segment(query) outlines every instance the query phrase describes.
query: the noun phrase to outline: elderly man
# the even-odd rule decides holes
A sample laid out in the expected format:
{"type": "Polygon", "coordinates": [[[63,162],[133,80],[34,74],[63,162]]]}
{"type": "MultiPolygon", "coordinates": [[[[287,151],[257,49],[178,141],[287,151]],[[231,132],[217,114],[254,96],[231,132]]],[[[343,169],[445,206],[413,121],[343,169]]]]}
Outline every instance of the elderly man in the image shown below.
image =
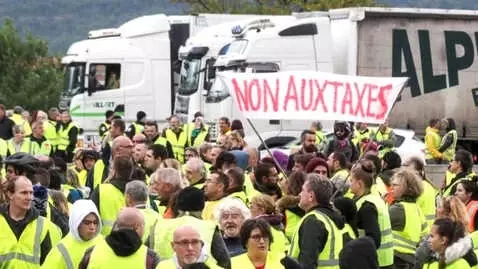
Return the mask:
{"type": "Polygon", "coordinates": [[[69,223],[70,233],[64,238],[60,242],[56,247],[51,250],[41,268],[51,268],[64,269],[77,268],[83,256],[85,250],[95,245],[104,238],[99,234],[101,230],[101,220],[98,212],[93,202],[89,200],[78,200],[72,205],[69,223]]]}
{"type": "Polygon", "coordinates": [[[154,185],[152,184],[151,191],[158,195],[158,197],[160,200],[158,211],[165,218],[173,218],[174,214],[172,206],[173,204],[173,199],[175,196],[183,187],[180,174],[178,171],[173,168],[160,168],[155,172],[156,176],[154,185]]]}
{"type": "Polygon", "coordinates": [[[185,167],[185,176],[191,186],[195,187],[199,189],[203,189],[206,181],[206,172],[204,164],[199,158],[192,158],[186,162],[185,167]]]}
{"type": "Polygon", "coordinates": [[[119,213],[113,230],[105,239],[86,251],[79,265],[78,269],[97,268],[138,268],[139,263],[145,266],[141,268],[152,269],[156,268],[159,259],[155,253],[142,244],[141,238],[144,232],[144,217],[138,209],[132,208],[124,208],[119,213]]]}
{"type": "Polygon", "coordinates": [[[223,238],[228,250],[229,254],[231,258],[247,251],[241,243],[240,233],[241,227],[245,220],[249,219],[251,215],[249,210],[240,199],[234,198],[227,198],[220,204],[216,212],[216,219],[218,219],[223,238]]]}
{"type": "Polygon", "coordinates": [[[139,209],[143,215],[145,220],[145,232],[142,238],[145,243],[147,238],[148,238],[151,227],[155,224],[158,218],[160,218],[159,214],[148,206],[147,207],[148,192],[148,188],[144,182],[138,180],[134,180],[127,183],[125,189],[126,207],[133,207],[139,209]]]}
{"type": "Polygon", "coordinates": [[[98,160],[96,162],[93,168],[88,173],[87,177],[86,186],[93,190],[100,184],[109,176],[112,169],[110,169],[113,162],[112,161],[119,156],[125,156],[131,158],[133,145],[130,139],[124,136],[120,136],[115,138],[112,144],[111,157],[104,155],[98,160]]]}
{"type": "Polygon", "coordinates": [[[209,257],[204,250],[205,245],[201,238],[200,233],[196,229],[191,226],[181,226],[176,228],[174,232],[173,239],[170,244],[174,251],[174,257],[170,259],[160,262],[157,268],[158,269],[184,268],[189,264],[200,263],[204,263],[210,268],[214,269],[221,268],[214,263],[209,257]]]}
{"type": "Polygon", "coordinates": [[[134,145],[133,154],[133,158],[136,164],[143,168],[144,164],[144,163],[147,150],[147,145],[143,143],[139,143],[134,145]]]}

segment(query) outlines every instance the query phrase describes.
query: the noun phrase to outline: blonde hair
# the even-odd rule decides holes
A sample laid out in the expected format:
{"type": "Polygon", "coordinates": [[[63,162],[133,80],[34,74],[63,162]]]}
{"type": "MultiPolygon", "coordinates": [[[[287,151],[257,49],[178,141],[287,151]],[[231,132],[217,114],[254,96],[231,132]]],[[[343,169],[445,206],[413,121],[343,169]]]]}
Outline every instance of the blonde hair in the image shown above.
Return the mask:
{"type": "Polygon", "coordinates": [[[53,201],[53,206],[59,210],[59,211],[67,216],[69,216],[68,204],[67,199],[63,193],[63,192],[56,190],[49,190],[49,193],[53,201]]]}
{"type": "Polygon", "coordinates": [[[418,198],[423,192],[423,183],[421,179],[416,171],[409,168],[399,168],[394,174],[392,177],[392,181],[394,179],[398,179],[401,185],[404,185],[404,192],[402,196],[408,196],[412,198],[418,198]]]}
{"type": "Polygon", "coordinates": [[[261,195],[256,196],[251,199],[251,206],[254,204],[260,208],[263,209],[265,214],[268,215],[276,214],[277,212],[273,198],[270,196],[265,194],[261,194],[261,195]]]}

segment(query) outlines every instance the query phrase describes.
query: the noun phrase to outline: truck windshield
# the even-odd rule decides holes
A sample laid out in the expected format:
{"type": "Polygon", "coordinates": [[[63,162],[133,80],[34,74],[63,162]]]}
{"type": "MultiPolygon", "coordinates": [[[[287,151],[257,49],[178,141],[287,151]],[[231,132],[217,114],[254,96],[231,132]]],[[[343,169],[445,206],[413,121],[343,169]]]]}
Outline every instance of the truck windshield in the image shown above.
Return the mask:
{"type": "Polygon", "coordinates": [[[79,93],[83,92],[84,89],[85,63],[73,63],[66,66],[64,82],[64,87],[63,96],[67,97],[71,97],[79,93]]]}
{"type": "Polygon", "coordinates": [[[193,59],[191,60],[184,60],[181,65],[180,76],[180,80],[178,89],[178,93],[182,95],[190,95],[198,91],[201,60],[199,59],[193,59]]]}
{"type": "Polygon", "coordinates": [[[244,39],[239,39],[230,43],[226,51],[225,50],[225,54],[242,54],[245,50],[248,44],[248,40],[244,39]]]}

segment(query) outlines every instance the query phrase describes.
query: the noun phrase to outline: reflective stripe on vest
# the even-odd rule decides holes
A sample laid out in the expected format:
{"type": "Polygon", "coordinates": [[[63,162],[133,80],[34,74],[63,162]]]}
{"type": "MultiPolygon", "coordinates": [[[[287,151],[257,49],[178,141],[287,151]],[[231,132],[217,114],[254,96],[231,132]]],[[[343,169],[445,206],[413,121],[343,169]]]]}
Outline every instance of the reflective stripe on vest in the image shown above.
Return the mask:
{"type": "Polygon", "coordinates": [[[473,201],[472,199],[466,206],[469,218],[468,228],[468,232],[474,232],[475,228],[475,217],[477,213],[478,209],[478,201],[473,201]]]}
{"type": "MultiPolygon", "coordinates": [[[[10,229],[6,220],[2,215],[1,217],[3,224],[2,226],[10,231],[15,239],[15,241],[2,241],[1,245],[9,245],[14,244],[14,248],[9,252],[0,254],[0,263],[8,263],[14,260],[18,260],[40,266],[41,245],[42,237],[46,236],[45,218],[40,216],[35,220],[29,223],[26,227],[22,233],[19,240],[16,239],[14,234],[10,229]],[[18,252],[20,247],[24,244],[29,244],[33,243],[33,245],[27,245],[33,248],[33,255],[18,252]],[[29,233],[32,229],[32,225],[36,225],[33,240],[33,242],[25,239],[26,236],[28,240],[29,233]]],[[[22,268],[22,266],[13,266],[13,268],[22,268]]],[[[2,229],[2,234],[9,233],[2,229]]],[[[6,240],[8,238],[1,238],[6,240]]],[[[0,247],[1,250],[4,247],[0,247]]],[[[7,249],[3,250],[7,252],[7,249]]]]}
{"type": "Polygon", "coordinates": [[[185,147],[187,143],[187,133],[183,129],[179,135],[179,139],[177,136],[171,129],[166,129],[165,133],[166,137],[166,138],[171,144],[173,148],[173,152],[175,157],[179,162],[183,163],[184,161],[184,153],[185,147]]]}
{"type": "MultiPolygon", "coordinates": [[[[387,206],[380,196],[372,194],[368,194],[360,198],[356,203],[357,211],[359,210],[365,201],[369,202],[375,205],[378,214],[378,218],[377,220],[380,228],[381,234],[381,245],[377,250],[378,262],[381,267],[388,266],[393,264],[393,239],[390,220],[389,212],[387,206]]],[[[364,235],[364,231],[359,229],[359,235],[364,235]]]]}
{"type": "Polygon", "coordinates": [[[405,228],[401,231],[393,230],[394,248],[395,251],[406,254],[414,254],[421,237],[422,231],[425,227],[423,227],[424,219],[420,209],[416,203],[410,202],[405,202],[403,201],[398,203],[403,206],[405,214],[405,228]]]}
{"type": "Polygon", "coordinates": [[[100,208],[99,212],[102,220],[103,226],[101,234],[108,235],[111,231],[114,223],[121,208],[125,206],[125,198],[123,193],[118,189],[110,183],[100,184],[99,187],[100,208]]]}
{"type": "Polygon", "coordinates": [[[314,215],[317,219],[323,223],[329,235],[322,251],[317,258],[317,268],[339,268],[338,253],[342,250],[343,239],[341,236],[338,241],[336,235],[341,235],[340,231],[330,219],[327,215],[317,210],[312,210],[314,211],[309,212],[302,218],[297,227],[297,229],[292,239],[289,254],[292,258],[298,259],[300,253],[299,238],[299,233],[300,227],[305,219],[311,215],[314,215]]]}
{"type": "Polygon", "coordinates": [[[59,243],[57,246],[58,249],[62,255],[64,260],[65,260],[66,265],[67,269],[75,269],[73,262],[70,255],[69,254],[63,243],[59,243]]]}
{"type": "MultiPolygon", "coordinates": [[[[452,138],[452,144],[443,152],[443,156],[444,160],[449,161],[453,160],[457,143],[457,131],[455,130],[451,130],[444,136],[451,136],[452,138]]],[[[446,139],[442,139],[441,144],[440,142],[440,147],[443,145],[446,139]]]]}

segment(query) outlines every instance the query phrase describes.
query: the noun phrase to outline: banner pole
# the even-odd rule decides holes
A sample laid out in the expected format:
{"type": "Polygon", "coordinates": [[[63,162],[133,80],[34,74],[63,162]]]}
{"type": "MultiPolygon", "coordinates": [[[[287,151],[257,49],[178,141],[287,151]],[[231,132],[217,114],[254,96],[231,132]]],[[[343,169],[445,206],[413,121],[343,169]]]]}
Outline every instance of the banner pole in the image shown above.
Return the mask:
{"type": "Polygon", "coordinates": [[[288,180],[288,177],[286,173],[281,166],[277,160],[273,155],[271,150],[270,149],[264,141],[260,134],[257,130],[252,122],[248,117],[247,120],[247,121],[261,142],[261,143],[265,148],[274,162],[277,168],[278,167],[280,171],[283,175],[284,175],[286,180],[288,180]]]}

